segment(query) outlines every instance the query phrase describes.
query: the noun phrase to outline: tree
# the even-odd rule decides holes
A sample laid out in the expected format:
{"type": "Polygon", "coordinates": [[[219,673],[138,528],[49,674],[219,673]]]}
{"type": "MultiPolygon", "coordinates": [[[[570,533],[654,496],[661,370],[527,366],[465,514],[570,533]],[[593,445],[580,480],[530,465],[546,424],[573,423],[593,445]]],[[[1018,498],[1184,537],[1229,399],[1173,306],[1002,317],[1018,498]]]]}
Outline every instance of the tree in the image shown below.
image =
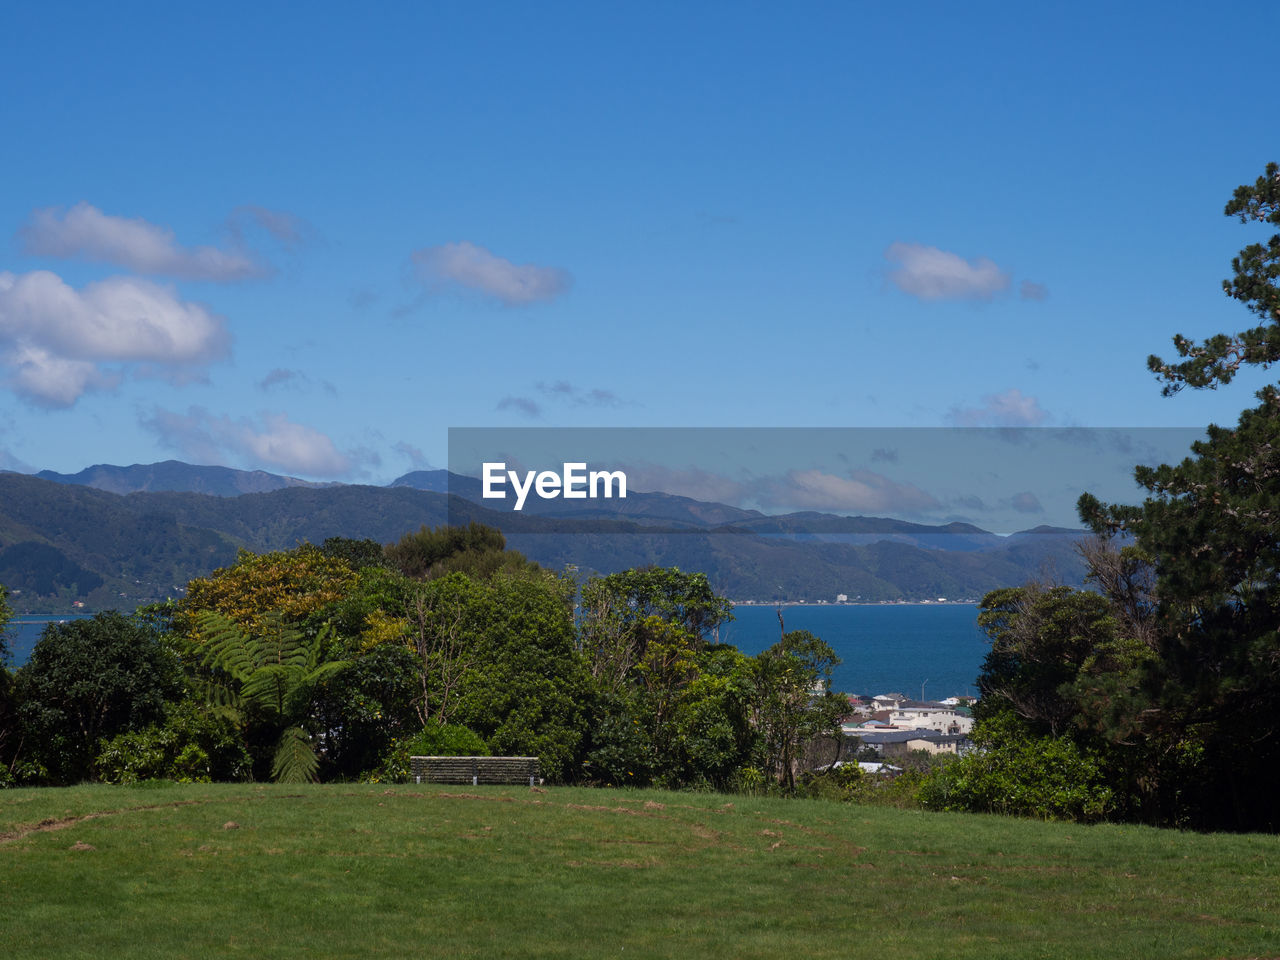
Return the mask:
{"type": "Polygon", "coordinates": [[[489,580],[478,580],[456,572],[422,585],[424,615],[414,641],[424,672],[425,714],[428,720],[464,725],[481,736],[495,754],[538,755],[548,780],[572,777],[587,731],[591,698],[589,676],[575,645],[571,581],[542,572],[513,575],[498,574],[489,580]]]}
{"type": "Polygon", "coordinates": [[[88,619],[48,624],[26,664],[17,672],[16,691],[25,750],[46,769],[50,782],[70,783],[93,777],[99,742],[124,731],[141,729],[162,719],[167,701],[179,699],[183,688],[178,660],[148,625],[111,610],[88,619]]]}
{"type": "Polygon", "coordinates": [[[1280,552],[1275,532],[1280,506],[1280,407],[1266,400],[1260,407],[1243,413],[1235,430],[1210,426],[1207,439],[1192,445],[1193,455],[1180,464],[1137,468],[1136,477],[1150,494],[1141,506],[1104,505],[1086,494],[1080,501],[1081,516],[1102,533],[1128,533],[1154,569],[1154,640],[1151,657],[1128,692],[1131,702],[1123,717],[1133,734],[1167,757],[1184,781],[1192,757],[1196,784],[1168,782],[1153,800],[1163,815],[1205,826],[1270,829],[1280,824],[1270,798],[1280,787],[1280,552]]]}
{"type": "Polygon", "coordinates": [[[742,765],[749,761],[755,738],[746,714],[752,687],[750,661],[731,647],[714,643],[720,625],[732,618],[730,603],[713,592],[706,575],[650,566],[590,579],[582,590],[579,647],[589,667],[596,692],[595,717],[584,774],[596,782],[639,784],[656,782],[672,788],[699,784],[725,788],[742,765]]]}
{"type": "Polygon", "coordinates": [[[978,621],[992,642],[977,682],[980,692],[972,738],[983,747],[981,754],[965,759],[948,782],[956,789],[948,809],[991,810],[1046,817],[1070,816],[1081,819],[1105,815],[1154,816],[1159,793],[1170,771],[1163,744],[1151,739],[1139,723],[1147,703],[1143,685],[1155,655],[1138,584],[1145,583],[1125,557],[1094,542],[1081,549],[1100,572],[1097,578],[1117,595],[1036,583],[994,591],[984,597],[978,621]],[[1064,784],[1088,768],[1091,787],[1078,794],[1064,784]],[[1067,758],[1088,759],[1063,765],[1052,786],[1041,770],[1067,758]],[[1083,804],[1105,797],[1106,802],[1088,812],[1083,804]],[[1128,603],[1138,612],[1124,613],[1128,603]]]}
{"type": "Polygon", "coordinates": [[[840,662],[831,647],[806,630],[784,633],[780,641],[756,657],[752,709],[753,724],[760,738],[766,766],[789,792],[794,790],[796,767],[804,755],[805,744],[822,737],[838,735],[839,719],[848,709],[847,699],[829,690],[832,671],[840,662]]]}
{"type": "Polygon", "coordinates": [[[714,593],[705,574],[682,572],[678,569],[651,566],[590,579],[582,589],[580,641],[591,667],[592,675],[605,691],[616,692],[643,658],[655,627],[665,624],[680,628],[698,648],[718,635],[719,626],[732,619],[732,605],[714,593]]]}
{"type": "Polygon", "coordinates": [[[178,625],[187,626],[202,611],[216,611],[246,630],[261,630],[270,618],[280,616],[288,623],[301,624],[342,600],[353,590],[358,580],[357,572],[342,558],[329,555],[308,543],[294,550],[256,554],[242,550],[233,566],[219,569],[209,576],[190,581],[186,595],[179,604],[178,625]]]}
{"type": "MultiPolygon", "coordinates": [[[[1186,386],[1212,388],[1231,381],[1242,365],[1259,365],[1265,368],[1280,359],[1280,234],[1275,234],[1265,243],[1249,244],[1232,260],[1233,278],[1223,281],[1224,293],[1242,303],[1266,322],[1234,335],[1218,334],[1199,344],[1179,334],[1173,340],[1179,356],[1186,358],[1182,363],[1168,363],[1153,355],[1148,360],[1148,367],[1165,381],[1164,394],[1171,395],[1186,386]]],[[[1238,217],[1242,223],[1257,222],[1280,225],[1280,166],[1273,162],[1267,164],[1263,175],[1252,185],[1240,185],[1224,209],[1225,215],[1238,217]]]]}
{"type": "Polygon", "coordinates": [[[7,664],[9,653],[7,627],[12,615],[12,610],[7,601],[8,592],[4,585],[0,583],[0,670],[7,664]]]}
{"type": "Polygon", "coordinates": [[[453,572],[465,573],[477,579],[489,579],[501,571],[510,574],[541,569],[518,552],[506,549],[505,538],[499,530],[473,522],[465,526],[443,526],[430,529],[423,525],[418,532],[408,534],[386,548],[386,556],[389,563],[407,577],[417,580],[435,579],[453,572]]]}
{"type": "Polygon", "coordinates": [[[352,652],[365,652],[384,644],[405,644],[410,636],[410,615],[421,586],[398,572],[386,567],[367,566],[359,569],[356,581],[345,591],[340,599],[317,614],[329,622],[352,652]]]}
{"type": "Polygon", "coordinates": [[[344,560],[354,569],[358,570],[368,567],[382,567],[388,564],[382,544],[372,539],[359,540],[343,537],[330,537],[325,539],[320,549],[325,555],[344,560]]]}
{"type": "Polygon", "coordinates": [[[18,745],[18,729],[17,706],[14,696],[12,676],[7,668],[9,655],[7,629],[12,612],[7,602],[7,590],[0,584],[0,786],[7,785],[13,779],[12,770],[18,745]]]}
{"type": "Polygon", "coordinates": [[[1038,584],[993,591],[984,597],[977,622],[992,642],[978,679],[981,716],[993,716],[1008,709],[1039,735],[1062,736],[1081,712],[1073,688],[1087,659],[1103,644],[1115,642],[1117,625],[1110,601],[1098,594],[1059,586],[1048,588],[1038,584]]]}
{"type": "Polygon", "coordinates": [[[232,719],[224,714],[210,711],[204,705],[191,700],[186,700],[170,708],[163,723],[156,723],[139,732],[131,730],[104,741],[95,762],[98,776],[106,782],[129,783],[150,779],[170,779],[181,782],[241,781],[250,778],[252,762],[239,731],[232,719]]]}
{"type": "Polygon", "coordinates": [[[1038,737],[1029,735],[1026,729],[1007,716],[986,722],[974,735],[980,749],[930,771],[921,785],[919,797],[923,805],[932,809],[1010,814],[1046,819],[1091,822],[1111,817],[1117,813],[1117,797],[1110,784],[1105,756],[1066,737],[1038,737]]]}
{"type": "Polygon", "coordinates": [[[741,769],[750,762],[756,738],[750,723],[749,709],[753,692],[753,660],[729,645],[713,645],[695,654],[696,671],[679,692],[670,714],[666,739],[667,754],[663,771],[673,784],[709,785],[718,789],[727,789],[741,769]]]}
{"type": "Polygon", "coordinates": [[[418,659],[419,694],[415,702],[420,724],[448,725],[459,704],[459,687],[473,663],[481,654],[482,645],[477,642],[476,632],[483,629],[479,607],[481,602],[472,582],[462,574],[454,574],[434,587],[418,590],[413,599],[409,619],[412,648],[418,659]]]}
{"type": "MultiPolygon", "coordinates": [[[[1150,565],[1152,582],[1138,606],[1151,628],[1144,641],[1152,653],[1129,688],[1128,722],[1179,774],[1165,779],[1157,799],[1161,815],[1203,826],[1275,829],[1280,821],[1273,799],[1280,785],[1280,527],[1280,391],[1269,385],[1258,392],[1259,405],[1242,413],[1234,429],[1213,425],[1180,464],[1136,468],[1135,477],[1148,494],[1142,505],[1108,505],[1085,493],[1078,502],[1081,516],[1101,537],[1132,536],[1129,556],[1150,565]]],[[[1212,388],[1229,383],[1245,364],[1266,368],[1280,359],[1280,234],[1245,247],[1231,264],[1236,275],[1222,287],[1265,322],[1235,335],[1219,334],[1197,344],[1180,335],[1173,340],[1183,363],[1167,363],[1153,356],[1148,365],[1165,383],[1166,396],[1186,386],[1212,388]]],[[[1280,224],[1280,166],[1272,162],[1255,184],[1239,186],[1225,211],[1245,222],[1280,224]]],[[[1120,609],[1135,605],[1112,586],[1107,593],[1120,609]]]]}
{"type": "Polygon", "coordinates": [[[419,691],[420,666],[412,651],[401,643],[383,643],[352,659],[350,667],[325,683],[317,692],[311,716],[311,724],[324,745],[319,773],[322,778],[358,778],[381,766],[396,741],[402,741],[423,727],[414,703],[419,691]]]}

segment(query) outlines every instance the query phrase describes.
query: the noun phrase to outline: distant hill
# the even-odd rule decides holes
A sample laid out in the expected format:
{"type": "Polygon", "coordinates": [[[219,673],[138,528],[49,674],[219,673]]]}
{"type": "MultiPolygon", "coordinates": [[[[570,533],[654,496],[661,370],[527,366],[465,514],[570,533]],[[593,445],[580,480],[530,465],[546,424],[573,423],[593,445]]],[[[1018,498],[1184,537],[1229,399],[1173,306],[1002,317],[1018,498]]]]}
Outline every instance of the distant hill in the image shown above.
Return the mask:
{"type": "MultiPolygon", "coordinates": [[[[519,514],[495,511],[479,503],[479,481],[431,470],[407,475],[391,486],[287,484],[269,491],[238,494],[181,491],[107,492],[83,482],[106,468],[88,468],[71,481],[0,472],[0,582],[17,594],[11,600],[18,611],[59,612],[78,600],[91,609],[126,608],[180,594],[188,581],[232,562],[239,548],[263,552],[339,536],[390,542],[419,527],[474,520],[503,529],[512,547],[556,570],[570,565],[583,574],[606,573],[650,563],[706,572],[717,591],[732,598],[768,601],[834,599],[838,593],[865,600],[971,598],[1048,573],[1065,583],[1080,584],[1084,567],[1073,545],[1083,532],[1042,527],[1003,538],[968,524],[928,526],[889,519],[806,513],[769,517],[754,511],[659,493],[640,493],[585,509],[565,500],[532,502],[519,514]],[[417,488],[419,483],[451,490],[417,488]]],[[[212,482],[223,469],[172,463],[109,469],[95,475],[155,484],[212,482]]],[[[222,492],[256,474],[229,470],[220,480],[222,492]]],[[[273,483],[290,479],[261,474],[273,483]]]]}
{"type": "MultiPolygon", "coordinates": [[[[449,492],[451,479],[455,482],[468,478],[463,478],[446,470],[436,470],[414,471],[403,475],[390,483],[390,487],[406,487],[431,492],[445,493],[449,492]]],[[[479,481],[471,480],[479,491],[479,481]]]]}
{"type": "Polygon", "coordinates": [[[60,484],[84,486],[119,494],[168,491],[193,492],[225,497],[233,497],[248,493],[262,493],[290,487],[322,487],[336,484],[320,483],[258,471],[243,471],[220,466],[203,466],[171,460],[152,464],[135,464],[128,466],[101,464],[90,466],[75,474],[62,474],[46,470],[35,475],[60,484]]]}
{"type": "MultiPolygon", "coordinates": [[[[549,499],[529,498],[521,513],[526,516],[562,516],[627,519],[641,524],[672,525],[702,528],[746,521],[768,519],[761,512],[664,493],[629,490],[626,499],[586,503],[564,499],[549,499]]],[[[409,487],[423,491],[447,493],[479,505],[484,504],[481,480],[442,470],[410,472],[392,482],[391,487],[409,487]]]]}

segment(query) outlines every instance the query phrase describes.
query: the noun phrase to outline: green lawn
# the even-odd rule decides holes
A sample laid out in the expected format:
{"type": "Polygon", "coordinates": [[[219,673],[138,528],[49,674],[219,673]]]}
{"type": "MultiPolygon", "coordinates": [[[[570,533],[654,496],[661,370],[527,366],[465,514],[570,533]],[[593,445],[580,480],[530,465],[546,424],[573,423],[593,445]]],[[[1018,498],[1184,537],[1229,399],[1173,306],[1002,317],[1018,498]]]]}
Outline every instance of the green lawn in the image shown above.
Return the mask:
{"type": "Polygon", "coordinates": [[[1182,834],[1135,827],[1067,825],[744,797],[575,789],[235,785],[0,791],[0,954],[6,957],[570,957],[599,956],[984,958],[1082,957],[1233,958],[1280,956],[1280,837],[1182,834]]]}

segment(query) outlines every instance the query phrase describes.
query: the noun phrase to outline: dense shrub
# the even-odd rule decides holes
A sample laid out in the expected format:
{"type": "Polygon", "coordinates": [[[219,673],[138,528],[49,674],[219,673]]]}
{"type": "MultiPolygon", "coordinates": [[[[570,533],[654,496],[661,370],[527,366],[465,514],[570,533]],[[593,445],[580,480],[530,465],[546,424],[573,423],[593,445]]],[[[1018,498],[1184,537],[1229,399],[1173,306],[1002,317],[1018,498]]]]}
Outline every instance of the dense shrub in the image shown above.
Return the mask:
{"type": "MultiPolygon", "coordinates": [[[[804,777],[799,790],[800,795],[853,803],[908,809],[918,809],[924,806],[921,795],[933,778],[944,775],[946,770],[957,761],[953,755],[931,753],[917,749],[906,755],[892,758],[885,766],[892,768],[878,773],[866,773],[854,761],[847,761],[833,770],[808,774],[804,777]]],[[[859,759],[884,760],[878,754],[872,753],[859,759]]]]}
{"type": "Polygon", "coordinates": [[[309,723],[322,734],[321,770],[323,779],[349,779],[359,777],[383,763],[397,738],[403,739],[422,726],[414,703],[421,690],[416,657],[406,646],[388,643],[377,646],[354,660],[348,668],[318,690],[309,723]]]}
{"type": "Polygon", "coordinates": [[[807,775],[799,782],[799,790],[801,795],[815,798],[849,802],[860,800],[868,776],[856,762],[845,762],[838,767],[807,775]]]}
{"type": "Polygon", "coordinates": [[[597,718],[590,732],[589,749],[578,776],[587,783],[604,786],[649,786],[652,770],[653,746],[647,730],[621,700],[614,700],[599,707],[597,718]]]}
{"type": "Polygon", "coordinates": [[[1044,819],[1092,822],[1105,819],[1115,811],[1116,800],[1099,756],[1086,751],[1069,739],[1049,738],[1016,738],[995,743],[936,770],[922,782],[917,796],[924,807],[932,809],[1013,814],[1044,819]]]}
{"type": "Polygon", "coordinates": [[[187,702],[174,707],[163,724],[153,725],[141,731],[122,733],[105,742],[96,760],[99,776],[105,782],[130,783],[152,779],[166,779],[183,782],[235,781],[248,779],[251,771],[251,759],[234,723],[225,716],[207,712],[196,704],[187,702]]]}
{"type": "Polygon", "coordinates": [[[463,725],[479,733],[497,755],[539,756],[544,776],[553,782],[572,778],[580,764],[588,726],[591,698],[590,677],[576,647],[570,590],[562,580],[539,574],[518,577],[498,576],[486,583],[455,573],[425,584],[424,599],[429,606],[421,626],[421,636],[457,638],[455,647],[422,645],[424,668],[431,681],[428,716],[463,725]],[[452,689],[446,690],[445,674],[454,676],[452,689]]]}
{"type": "Polygon", "coordinates": [[[381,768],[370,777],[376,781],[401,782],[407,780],[410,774],[409,758],[413,756],[488,756],[492,753],[484,740],[473,731],[461,725],[440,723],[431,720],[417,733],[411,737],[394,742],[389,756],[381,768]]]}
{"type": "Polygon", "coordinates": [[[42,766],[48,782],[69,783],[92,778],[100,741],[159,722],[164,716],[166,703],[178,699],[183,686],[178,661],[150,626],[112,610],[87,619],[51,624],[46,627],[27,664],[18,671],[15,689],[25,757],[19,759],[42,766]]]}

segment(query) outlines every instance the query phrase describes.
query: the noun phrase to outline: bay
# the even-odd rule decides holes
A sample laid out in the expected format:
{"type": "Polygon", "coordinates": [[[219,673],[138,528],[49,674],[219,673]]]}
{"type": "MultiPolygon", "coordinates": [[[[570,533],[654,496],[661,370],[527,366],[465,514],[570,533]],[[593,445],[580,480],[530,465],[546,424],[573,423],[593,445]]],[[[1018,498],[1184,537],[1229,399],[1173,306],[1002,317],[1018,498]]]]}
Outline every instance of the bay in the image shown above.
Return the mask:
{"type": "MultiPolygon", "coordinates": [[[[954,695],[977,695],[976,680],[990,644],[977,625],[977,605],[951,603],[947,604],[892,604],[878,605],[840,604],[787,606],[781,609],[787,631],[807,630],[830,645],[842,661],[833,673],[832,688],[840,692],[873,695],[895,691],[916,698],[938,699],[954,695]]],[[[766,605],[736,605],[733,611],[735,619],[720,629],[720,641],[734,644],[746,654],[756,655],[778,641],[780,632],[776,608],[766,605]]]]}
{"type": "Polygon", "coordinates": [[[47,624],[86,618],[92,615],[86,614],[31,614],[14,616],[9,622],[7,630],[8,647],[10,654],[8,666],[15,669],[25,664],[47,624]]]}

